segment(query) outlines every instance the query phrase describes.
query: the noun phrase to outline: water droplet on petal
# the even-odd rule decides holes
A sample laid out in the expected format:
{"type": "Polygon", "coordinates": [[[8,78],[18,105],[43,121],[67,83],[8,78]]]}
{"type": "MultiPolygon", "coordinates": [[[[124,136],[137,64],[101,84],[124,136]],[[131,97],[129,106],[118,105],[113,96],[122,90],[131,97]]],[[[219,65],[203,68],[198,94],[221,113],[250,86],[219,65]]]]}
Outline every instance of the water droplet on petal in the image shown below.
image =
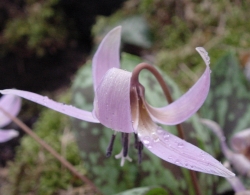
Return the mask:
{"type": "Polygon", "coordinates": [[[158,129],[157,132],[159,135],[162,135],[166,132],[160,129],[158,129]]]}
{"type": "Polygon", "coordinates": [[[143,140],[142,141],[145,146],[146,147],[150,149],[151,147],[152,149],[152,144],[150,138],[149,137],[145,137],[141,139],[143,140]]]}
{"type": "Polygon", "coordinates": [[[169,140],[170,136],[168,133],[165,133],[163,136],[164,140],[167,141],[169,140]]]}
{"type": "Polygon", "coordinates": [[[177,144],[178,148],[183,148],[184,146],[184,144],[183,143],[179,143],[177,144]]]}
{"type": "Polygon", "coordinates": [[[168,158],[171,162],[173,159],[173,157],[169,156],[168,158]]]}
{"type": "Polygon", "coordinates": [[[151,136],[154,142],[159,142],[160,140],[158,135],[154,132],[150,134],[152,135],[151,136]]]}

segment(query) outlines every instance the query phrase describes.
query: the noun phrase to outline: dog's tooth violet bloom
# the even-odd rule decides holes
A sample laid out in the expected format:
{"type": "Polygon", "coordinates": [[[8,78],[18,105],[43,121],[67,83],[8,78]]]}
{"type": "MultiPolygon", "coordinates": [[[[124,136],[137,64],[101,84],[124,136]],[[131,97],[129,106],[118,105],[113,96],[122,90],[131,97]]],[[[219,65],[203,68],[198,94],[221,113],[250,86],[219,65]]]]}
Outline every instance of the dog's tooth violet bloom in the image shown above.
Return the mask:
{"type": "MultiPolygon", "coordinates": [[[[5,95],[1,97],[0,102],[0,107],[7,111],[9,113],[15,116],[19,113],[21,105],[21,98],[17,96],[11,95],[5,95]]],[[[8,141],[13,138],[18,136],[19,134],[17,130],[11,129],[6,130],[4,129],[0,129],[0,143],[2,143],[8,141]]],[[[7,125],[11,122],[11,119],[5,115],[5,114],[0,111],[0,128],[1,128],[7,125]]]]}
{"type": "MultiPolygon", "coordinates": [[[[210,155],[193,145],[167,132],[157,125],[155,122],[167,125],[173,125],[178,124],[186,120],[200,108],[207,96],[210,84],[210,78],[209,57],[206,51],[202,47],[196,48],[202,57],[206,64],[206,69],[202,76],[190,90],[176,101],[162,108],[154,108],[147,103],[144,96],[144,89],[135,76],[131,77],[133,73],[120,69],[119,51],[121,34],[121,27],[116,27],[105,36],[93,58],[92,65],[93,82],[95,95],[94,104],[94,108],[92,112],[85,111],[72,106],[59,103],[34,93],[12,89],[8,89],[0,91],[3,94],[14,94],[30,100],[70,116],[90,122],[100,123],[116,131],[122,132],[123,137],[122,142],[123,145],[122,152],[115,157],[122,159],[122,163],[126,160],[132,160],[128,157],[129,133],[136,133],[138,153],[141,152],[143,145],[154,154],[163,159],[169,162],[188,169],[226,177],[231,177],[235,175],[228,170],[219,162],[210,155]]],[[[107,155],[111,154],[114,139],[115,135],[113,135],[112,140],[108,148],[107,155]]]]}

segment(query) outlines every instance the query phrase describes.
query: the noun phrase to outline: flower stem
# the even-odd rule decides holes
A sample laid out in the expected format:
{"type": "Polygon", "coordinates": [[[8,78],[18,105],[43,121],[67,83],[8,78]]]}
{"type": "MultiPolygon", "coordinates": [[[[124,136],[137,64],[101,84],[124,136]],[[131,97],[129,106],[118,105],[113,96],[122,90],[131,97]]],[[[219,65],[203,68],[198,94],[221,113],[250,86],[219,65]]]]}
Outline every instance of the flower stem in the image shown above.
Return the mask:
{"type": "MultiPolygon", "coordinates": [[[[166,83],[161,75],[155,67],[146,63],[139,63],[135,68],[132,73],[131,81],[131,85],[138,83],[139,74],[141,70],[146,69],[152,73],[155,77],[159,83],[169,104],[173,102],[173,98],[172,97],[169,89],[166,83]]],[[[194,171],[193,170],[189,170],[189,174],[190,174],[195,192],[196,195],[201,195],[201,191],[199,187],[196,175],[194,171]]],[[[181,124],[177,124],[176,126],[178,133],[178,135],[180,138],[185,140],[184,132],[181,124]]]]}
{"type": "Polygon", "coordinates": [[[33,132],[31,129],[20,120],[14,116],[13,116],[1,107],[0,108],[1,112],[2,112],[20,127],[23,131],[29,135],[45,149],[54,156],[57,160],[61,162],[61,164],[67,168],[70,172],[81,180],[85,183],[89,185],[98,195],[100,195],[102,194],[98,188],[94,185],[94,183],[85,176],[80,174],[74,167],[73,165],[64,158],[58,153],[50,146],[33,132]]]}

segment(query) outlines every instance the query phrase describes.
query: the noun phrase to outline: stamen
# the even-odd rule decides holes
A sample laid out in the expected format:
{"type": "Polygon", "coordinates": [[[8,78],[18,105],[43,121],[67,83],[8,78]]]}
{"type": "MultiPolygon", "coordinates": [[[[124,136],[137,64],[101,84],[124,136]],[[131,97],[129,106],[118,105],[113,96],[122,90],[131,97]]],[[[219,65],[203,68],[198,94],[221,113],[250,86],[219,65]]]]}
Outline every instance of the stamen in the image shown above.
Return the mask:
{"type": "Polygon", "coordinates": [[[135,133],[134,132],[134,137],[135,141],[134,145],[135,149],[138,149],[138,143],[139,143],[138,139],[138,135],[135,133]]]}
{"type": "Polygon", "coordinates": [[[138,163],[141,164],[142,160],[142,155],[143,145],[141,141],[139,141],[138,144],[138,163]]]}
{"type": "Polygon", "coordinates": [[[116,135],[117,134],[112,134],[111,140],[107,148],[106,153],[106,157],[110,157],[112,153],[113,149],[114,142],[116,135]]]}
{"type": "Polygon", "coordinates": [[[129,140],[129,134],[127,133],[122,133],[122,141],[123,151],[123,155],[125,158],[128,154],[128,150],[129,140]]]}

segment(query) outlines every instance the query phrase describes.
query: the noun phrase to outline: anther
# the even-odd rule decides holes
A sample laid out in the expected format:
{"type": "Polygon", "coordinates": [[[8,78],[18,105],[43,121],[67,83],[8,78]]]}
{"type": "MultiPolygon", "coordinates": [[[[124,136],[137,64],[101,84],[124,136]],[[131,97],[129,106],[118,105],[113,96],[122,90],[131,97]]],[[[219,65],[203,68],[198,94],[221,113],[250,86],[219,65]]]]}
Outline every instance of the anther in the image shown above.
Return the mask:
{"type": "Polygon", "coordinates": [[[126,157],[128,153],[129,138],[128,136],[130,135],[127,133],[122,133],[122,140],[123,152],[123,156],[126,157]]]}
{"type": "Polygon", "coordinates": [[[138,136],[135,132],[134,134],[134,138],[135,142],[134,145],[135,149],[138,149],[138,142],[139,144],[138,136]]]}
{"type": "Polygon", "coordinates": [[[138,151],[138,163],[141,164],[142,160],[142,155],[143,145],[141,141],[138,141],[138,149],[137,147],[138,151]]]}
{"type": "Polygon", "coordinates": [[[114,134],[112,134],[111,140],[107,148],[106,153],[106,157],[110,157],[112,153],[114,142],[116,135],[114,134]]]}

